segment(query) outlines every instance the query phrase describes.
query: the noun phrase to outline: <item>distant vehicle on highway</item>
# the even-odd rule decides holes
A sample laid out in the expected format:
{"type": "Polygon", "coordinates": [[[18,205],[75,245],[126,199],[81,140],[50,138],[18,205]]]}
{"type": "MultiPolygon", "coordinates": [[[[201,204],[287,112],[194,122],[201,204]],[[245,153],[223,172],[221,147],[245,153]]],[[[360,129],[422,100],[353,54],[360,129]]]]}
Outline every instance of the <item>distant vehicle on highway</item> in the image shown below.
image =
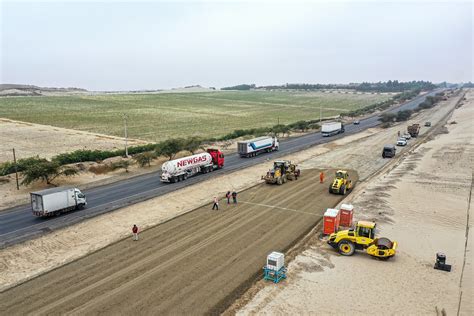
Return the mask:
{"type": "Polygon", "coordinates": [[[344,133],[345,131],[344,125],[340,122],[329,122],[327,123],[323,123],[321,129],[322,136],[325,137],[332,136],[337,134],[344,133]]]}
{"type": "Polygon", "coordinates": [[[279,148],[279,142],[277,137],[266,136],[248,140],[238,142],[237,145],[238,152],[241,157],[253,157],[259,154],[264,152],[268,152],[277,151],[279,148]]]}
{"type": "Polygon", "coordinates": [[[396,152],[396,147],[393,145],[385,145],[383,149],[382,156],[384,158],[391,158],[395,156],[396,152]]]}
{"type": "Polygon", "coordinates": [[[357,120],[353,122],[354,125],[358,125],[361,123],[359,122],[361,121],[357,120]]]}
{"type": "Polygon", "coordinates": [[[406,140],[410,140],[411,139],[411,135],[408,133],[404,133],[401,137],[405,138],[406,140]]]}
{"type": "Polygon", "coordinates": [[[428,121],[424,123],[426,124],[423,126],[427,127],[431,127],[431,123],[432,122],[428,121]]]}
{"type": "Polygon", "coordinates": [[[397,140],[397,141],[396,145],[399,146],[406,146],[407,144],[407,142],[405,138],[401,137],[397,140]]]}
{"type": "Polygon", "coordinates": [[[87,204],[85,195],[77,188],[69,187],[57,187],[55,188],[47,189],[30,193],[31,203],[33,214],[40,217],[44,217],[56,215],[70,211],[84,208],[87,204]]]}

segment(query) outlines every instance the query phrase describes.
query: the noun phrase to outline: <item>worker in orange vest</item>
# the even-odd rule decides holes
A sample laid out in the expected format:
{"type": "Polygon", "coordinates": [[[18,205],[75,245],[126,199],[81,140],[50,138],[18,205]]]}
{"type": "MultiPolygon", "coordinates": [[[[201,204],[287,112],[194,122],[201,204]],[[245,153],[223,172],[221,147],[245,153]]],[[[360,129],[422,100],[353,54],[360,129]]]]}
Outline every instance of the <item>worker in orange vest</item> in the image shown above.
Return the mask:
{"type": "Polygon", "coordinates": [[[320,183],[323,183],[324,181],[324,172],[321,171],[320,174],[320,183]]]}

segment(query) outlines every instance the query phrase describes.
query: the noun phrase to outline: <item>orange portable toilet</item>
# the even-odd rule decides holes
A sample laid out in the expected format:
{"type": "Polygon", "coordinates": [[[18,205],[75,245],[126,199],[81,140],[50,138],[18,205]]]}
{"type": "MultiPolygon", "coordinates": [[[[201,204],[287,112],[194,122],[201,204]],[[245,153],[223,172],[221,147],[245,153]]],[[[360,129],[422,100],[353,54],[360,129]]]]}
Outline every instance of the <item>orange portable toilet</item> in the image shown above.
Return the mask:
{"type": "Polygon", "coordinates": [[[339,210],[335,209],[328,208],[324,214],[323,230],[323,234],[327,235],[336,232],[339,225],[339,210]]]}
{"type": "Polygon", "coordinates": [[[346,227],[350,227],[352,226],[353,218],[353,209],[354,209],[353,205],[349,204],[342,204],[340,208],[340,220],[339,225],[342,226],[346,227]]]}

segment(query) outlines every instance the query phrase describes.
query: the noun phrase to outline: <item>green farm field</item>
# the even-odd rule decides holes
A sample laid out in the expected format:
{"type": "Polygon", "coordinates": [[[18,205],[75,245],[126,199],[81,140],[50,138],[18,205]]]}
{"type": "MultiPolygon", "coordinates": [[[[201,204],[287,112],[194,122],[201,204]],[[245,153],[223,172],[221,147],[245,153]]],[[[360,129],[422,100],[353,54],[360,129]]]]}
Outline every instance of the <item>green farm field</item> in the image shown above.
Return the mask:
{"type": "Polygon", "coordinates": [[[214,92],[142,94],[111,94],[39,97],[0,97],[0,117],[28,122],[117,136],[123,136],[123,127],[122,112],[128,115],[128,133],[130,138],[152,141],[159,141],[169,138],[193,136],[214,137],[221,136],[236,129],[273,126],[279,122],[283,124],[293,123],[299,120],[319,119],[321,105],[323,117],[332,116],[388,99],[390,95],[341,93],[268,91],[218,91],[214,92]]]}

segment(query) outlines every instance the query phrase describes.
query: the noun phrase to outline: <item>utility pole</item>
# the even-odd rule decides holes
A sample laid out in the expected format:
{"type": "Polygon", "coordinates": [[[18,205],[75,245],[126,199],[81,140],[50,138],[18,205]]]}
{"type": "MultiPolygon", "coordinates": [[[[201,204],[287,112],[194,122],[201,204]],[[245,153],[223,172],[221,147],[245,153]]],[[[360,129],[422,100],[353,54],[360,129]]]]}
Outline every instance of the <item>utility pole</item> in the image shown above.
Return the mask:
{"type": "Polygon", "coordinates": [[[280,119],[278,115],[277,125],[280,125],[280,119]]]}
{"type": "Polygon", "coordinates": [[[17,190],[19,190],[19,181],[18,176],[17,165],[15,149],[13,147],[13,151],[14,165],[16,178],[16,182],[17,190]]]}
{"type": "Polygon", "coordinates": [[[319,120],[321,124],[322,118],[322,107],[320,104],[320,120],[319,120]]]}
{"type": "Polygon", "coordinates": [[[125,145],[125,157],[129,158],[128,157],[128,136],[127,125],[128,115],[124,113],[123,116],[124,123],[124,127],[125,145]]]}

